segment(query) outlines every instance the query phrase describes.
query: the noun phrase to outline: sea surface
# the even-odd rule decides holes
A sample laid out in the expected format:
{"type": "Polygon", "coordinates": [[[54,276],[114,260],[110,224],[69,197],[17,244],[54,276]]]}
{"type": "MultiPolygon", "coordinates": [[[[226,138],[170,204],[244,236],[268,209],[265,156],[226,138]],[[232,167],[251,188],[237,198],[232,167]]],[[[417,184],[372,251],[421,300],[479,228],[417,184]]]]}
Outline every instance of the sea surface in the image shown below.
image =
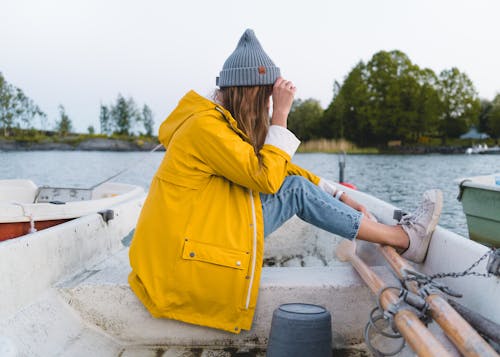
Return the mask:
{"type": "MultiPolygon", "coordinates": [[[[431,155],[347,155],[343,181],[355,184],[358,189],[391,203],[401,209],[409,211],[416,207],[425,189],[438,188],[444,192],[444,205],[440,225],[464,236],[468,236],[465,218],[460,202],[456,199],[458,192],[457,179],[470,176],[483,175],[500,172],[500,155],[448,155],[435,154],[431,155]]],[[[38,185],[87,188],[93,186],[126,169],[124,173],[114,179],[116,181],[140,185],[147,189],[154,174],[164,154],[160,152],[149,153],[141,152],[86,152],[64,151],[19,151],[17,152],[0,152],[0,179],[26,178],[32,180],[38,185]]],[[[325,178],[336,181],[339,177],[339,163],[340,155],[316,153],[312,154],[295,154],[294,162],[325,178]]]]}

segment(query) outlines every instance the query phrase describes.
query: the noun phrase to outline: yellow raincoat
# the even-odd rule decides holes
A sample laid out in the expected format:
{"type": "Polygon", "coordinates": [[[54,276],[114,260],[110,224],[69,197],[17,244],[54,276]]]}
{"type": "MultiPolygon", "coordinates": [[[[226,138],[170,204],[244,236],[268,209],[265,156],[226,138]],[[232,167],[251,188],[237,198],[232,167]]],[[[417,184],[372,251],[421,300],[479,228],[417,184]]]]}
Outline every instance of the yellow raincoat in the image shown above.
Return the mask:
{"type": "Polygon", "coordinates": [[[267,144],[260,150],[261,158],[260,163],[246,137],[228,111],[191,90],[182,98],[177,107],[161,125],[159,138],[167,151],[150,187],[149,193],[139,219],[130,249],[131,272],[128,278],[131,288],[153,316],[170,318],[238,333],[243,329],[250,330],[256,305],[262,266],[264,242],[262,209],[259,193],[276,193],[287,175],[301,175],[318,185],[318,177],[292,163],[289,155],[278,147],[267,144]]]}

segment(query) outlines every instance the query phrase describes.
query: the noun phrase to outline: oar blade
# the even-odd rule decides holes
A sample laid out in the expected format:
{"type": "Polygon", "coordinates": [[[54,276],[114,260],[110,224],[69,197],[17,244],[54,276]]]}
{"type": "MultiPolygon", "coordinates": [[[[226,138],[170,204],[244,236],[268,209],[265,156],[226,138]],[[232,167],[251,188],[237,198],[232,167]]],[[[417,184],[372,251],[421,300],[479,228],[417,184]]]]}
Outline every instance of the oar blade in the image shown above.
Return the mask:
{"type": "Polygon", "coordinates": [[[341,241],[341,243],[337,246],[336,251],[336,255],[339,260],[343,262],[349,261],[352,257],[356,255],[356,244],[355,242],[350,240],[345,239],[341,241]]]}

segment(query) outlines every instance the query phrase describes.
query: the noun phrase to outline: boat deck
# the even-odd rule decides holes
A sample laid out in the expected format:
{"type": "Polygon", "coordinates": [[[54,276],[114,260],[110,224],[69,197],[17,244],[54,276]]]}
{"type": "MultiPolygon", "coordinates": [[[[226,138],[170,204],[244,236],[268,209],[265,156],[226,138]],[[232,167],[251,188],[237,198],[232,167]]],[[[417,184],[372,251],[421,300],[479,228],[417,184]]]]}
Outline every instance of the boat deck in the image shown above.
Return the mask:
{"type": "MultiPolygon", "coordinates": [[[[129,268],[128,259],[128,249],[124,248],[104,261],[79,273],[68,280],[48,290],[37,300],[0,324],[0,330],[4,331],[14,345],[21,348],[21,355],[39,356],[56,354],[76,356],[92,355],[107,356],[231,356],[264,356],[273,312],[280,304],[295,301],[305,302],[323,305],[332,314],[333,348],[347,356],[366,355],[367,349],[362,343],[361,335],[369,312],[374,305],[373,297],[353,269],[349,266],[298,268],[264,268],[259,301],[253,328],[238,335],[166,319],[156,319],[151,317],[129,288],[127,281],[129,268]]],[[[373,269],[385,280],[395,282],[393,275],[386,267],[380,266],[373,269]]],[[[399,356],[412,355],[407,349],[399,356]]]]}

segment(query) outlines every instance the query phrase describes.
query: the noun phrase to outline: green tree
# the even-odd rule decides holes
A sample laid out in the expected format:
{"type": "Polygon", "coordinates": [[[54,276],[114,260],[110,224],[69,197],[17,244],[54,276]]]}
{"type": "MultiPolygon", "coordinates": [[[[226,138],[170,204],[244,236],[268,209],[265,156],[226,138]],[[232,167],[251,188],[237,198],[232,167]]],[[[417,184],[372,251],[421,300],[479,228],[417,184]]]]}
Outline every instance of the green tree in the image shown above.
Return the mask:
{"type": "Polygon", "coordinates": [[[333,138],[337,139],[344,138],[344,122],[343,117],[345,112],[346,102],[343,92],[341,90],[342,87],[338,81],[334,81],[333,90],[333,97],[332,101],[323,114],[320,120],[320,129],[323,134],[323,138],[333,138]]]}
{"type": "Polygon", "coordinates": [[[111,119],[115,129],[114,132],[118,134],[125,135],[132,135],[132,130],[139,118],[139,112],[136,105],[134,100],[131,98],[126,99],[120,94],[119,94],[115,105],[111,107],[110,113],[111,119]]]}
{"type": "Polygon", "coordinates": [[[100,130],[102,134],[104,134],[108,135],[112,133],[112,127],[110,111],[108,107],[102,104],[100,106],[100,113],[99,117],[100,125],[100,130]]]}
{"type": "Polygon", "coordinates": [[[15,97],[14,90],[13,86],[8,83],[0,71],[0,122],[3,128],[4,136],[8,136],[10,128],[13,126],[15,115],[15,97]]]}
{"type": "Polygon", "coordinates": [[[142,115],[141,120],[143,124],[145,130],[145,134],[148,136],[152,136],[153,135],[154,125],[154,120],[152,111],[149,106],[145,104],[142,109],[142,115]]]}
{"type": "Polygon", "coordinates": [[[95,129],[93,125],[90,125],[87,129],[89,134],[92,135],[96,134],[95,133],[95,129]]]}
{"type": "Polygon", "coordinates": [[[2,126],[4,136],[8,136],[13,126],[29,128],[33,126],[33,119],[37,116],[43,119],[45,115],[35,103],[30,98],[26,96],[22,90],[8,83],[0,71],[0,125],[2,126]]]}
{"type": "Polygon", "coordinates": [[[480,112],[478,118],[478,128],[479,132],[489,133],[490,132],[489,123],[489,114],[493,106],[492,102],[486,99],[482,99],[481,101],[480,99],[480,112]]]}
{"type": "Polygon", "coordinates": [[[491,108],[488,113],[487,116],[488,129],[487,133],[492,137],[496,139],[496,143],[498,144],[498,140],[500,137],[500,94],[497,94],[491,103],[491,108]]]}
{"type": "Polygon", "coordinates": [[[33,100],[26,96],[23,91],[17,88],[16,91],[16,115],[18,119],[18,124],[26,129],[33,127],[33,119],[37,116],[41,117],[45,117],[45,113],[42,112],[39,107],[35,104],[33,100]]]}
{"type": "Polygon", "coordinates": [[[382,51],[375,54],[367,65],[366,79],[368,83],[370,101],[369,118],[375,136],[378,143],[385,143],[389,140],[395,140],[414,141],[425,129],[425,123],[419,116],[419,101],[423,85],[418,81],[423,79],[422,72],[418,66],[413,64],[403,52],[395,50],[390,52],[382,51]]]}
{"type": "Polygon", "coordinates": [[[442,104],[439,97],[439,93],[437,87],[438,79],[435,73],[430,69],[425,68],[416,74],[417,80],[419,84],[419,89],[416,95],[416,116],[414,121],[409,126],[410,132],[410,136],[413,135],[412,140],[413,142],[417,142],[420,137],[424,135],[435,135],[437,132],[439,120],[442,112],[442,104]]]}
{"type": "Polygon", "coordinates": [[[443,112],[439,124],[439,132],[445,142],[447,138],[452,138],[457,137],[466,132],[471,125],[476,124],[477,119],[480,112],[480,102],[473,84],[466,74],[461,72],[456,68],[442,71],[439,76],[439,93],[443,108],[443,112]]]}
{"type": "Polygon", "coordinates": [[[305,141],[317,138],[322,135],[318,132],[320,121],[323,114],[323,110],[319,102],[314,99],[309,99],[305,100],[297,99],[293,103],[288,119],[288,128],[300,139],[305,141]]]}
{"type": "Polygon", "coordinates": [[[328,108],[329,113],[336,110],[340,121],[335,124],[339,128],[339,132],[342,136],[335,135],[334,137],[343,137],[361,146],[367,146],[373,144],[375,139],[373,134],[373,130],[370,118],[374,107],[370,105],[371,98],[367,80],[366,81],[367,73],[366,66],[363,62],[359,62],[351,71],[347,76],[338,93],[334,100],[334,106],[338,105],[339,109],[328,108]]]}
{"type": "Polygon", "coordinates": [[[59,104],[58,110],[59,108],[59,119],[56,123],[56,130],[60,135],[65,136],[72,131],[72,123],[68,115],[66,114],[64,106],[60,105],[59,104]]]}

